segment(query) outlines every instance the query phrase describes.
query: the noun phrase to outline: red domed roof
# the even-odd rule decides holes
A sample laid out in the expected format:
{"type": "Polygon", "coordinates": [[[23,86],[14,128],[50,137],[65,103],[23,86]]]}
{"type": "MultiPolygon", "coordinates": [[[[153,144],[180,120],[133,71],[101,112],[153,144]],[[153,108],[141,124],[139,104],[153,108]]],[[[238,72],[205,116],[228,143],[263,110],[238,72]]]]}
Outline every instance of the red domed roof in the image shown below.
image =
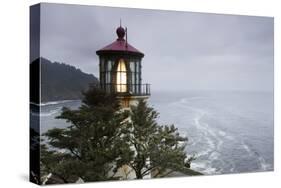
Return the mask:
{"type": "Polygon", "coordinates": [[[118,53],[122,52],[131,54],[138,55],[142,57],[144,56],[144,54],[129,44],[124,38],[126,32],[124,28],[120,26],[120,27],[117,28],[116,32],[118,37],[117,40],[110,44],[104,47],[97,51],[95,52],[99,55],[109,53],[118,53]]]}

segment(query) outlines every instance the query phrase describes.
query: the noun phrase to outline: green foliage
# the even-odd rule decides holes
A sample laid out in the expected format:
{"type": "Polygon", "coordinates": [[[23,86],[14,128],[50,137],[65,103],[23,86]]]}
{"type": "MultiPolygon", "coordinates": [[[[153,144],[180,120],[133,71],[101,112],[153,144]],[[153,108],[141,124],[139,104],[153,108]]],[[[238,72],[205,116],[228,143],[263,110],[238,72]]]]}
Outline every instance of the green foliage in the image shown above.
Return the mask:
{"type": "Polygon", "coordinates": [[[180,136],[177,130],[174,125],[169,126],[167,125],[162,126],[158,125],[156,121],[159,114],[152,108],[147,106],[147,104],[145,101],[141,100],[137,106],[132,106],[130,115],[131,119],[127,126],[127,131],[130,136],[129,140],[131,145],[133,146],[133,150],[135,153],[133,160],[129,164],[134,170],[138,179],[142,179],[146,175],[154,171],[154,177],[161,177],[175,171],[185,173],[190,166],[191,161],[195,158],[187,158],[185,151],[185,146],[184,142],[187,141],[187,138],[180,136]]]}
{"type": "Polygon", "coordinates": [[[117,170],[124,165],[130,166],[136,172],[136,178],[141,179],[152,172],[153,177],[163,177],[174,171],[192,175],[196,175],[193,171],[189,169],[193,157],[187,158],[185,151],[185,143],[188,139],[179,135],[177,128],[173,125],[165,125],[161,126],[157,124],[158,113],[153,108],[149,107],[145,101],[141,100],[137,106],[132,106],[130,112],[120,108],[120,103],[114,95],[110,95],[92,86],[89,91],[84,93],[83,105],[77,110],[72,110],[64,107],[61,115],[56,118],[67,120],[71,125],[65,129],[53,128],[43,135],[46,139],[43,145],[41,145],[41,175],[46,175],[51,173],[60,179],[60,183],[75,182],[79,177],[86,181],[98,181],[116,179],[117,170]]]}
{"type": "Polygon", "coordinates": [[[119,104],[115,96],[105,94],[105,93],[92,87],[85,95],[82,106],[77,110],[72,110],[64,107],[62,114],[57,118],[64,119],[71,124],[70,126],[64,129],[53,128],[43,135],[47,138],[47,145],[43,145],[41,148],[41,153],[42,173],[45,174],[52,173],[64,180],[64,182],[73,182],[79,177],[86,181],[99,181],[103,180],[114,179],[114,175],[118,168],[128,161],[132,153],[129,149],[129,146],[121,135],[125,125],[124,120],[128,117],[128,113],[119,111],[119,104]],[[110,177],[107,174],[113,173],[110,177]]]}

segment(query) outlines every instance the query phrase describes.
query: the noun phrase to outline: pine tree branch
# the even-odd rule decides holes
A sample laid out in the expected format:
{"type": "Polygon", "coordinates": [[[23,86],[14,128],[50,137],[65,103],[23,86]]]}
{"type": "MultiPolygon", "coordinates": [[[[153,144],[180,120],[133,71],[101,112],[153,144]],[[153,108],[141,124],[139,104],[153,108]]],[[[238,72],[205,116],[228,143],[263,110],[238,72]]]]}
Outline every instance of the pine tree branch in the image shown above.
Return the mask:
{"type": "Polygon", "coordinates": [[[145,170],[142,174],[143,176],[148,175],[150,171],[156,168],[157,168],[157,166],[153,166],[145,170]]]}
{"type": "Polygon", "coordinates": [[[75,153],[73,149],[69,148],[70,152],[81,161],[82,160],[81,156],[79,156],[76,152],[75,153]]]}

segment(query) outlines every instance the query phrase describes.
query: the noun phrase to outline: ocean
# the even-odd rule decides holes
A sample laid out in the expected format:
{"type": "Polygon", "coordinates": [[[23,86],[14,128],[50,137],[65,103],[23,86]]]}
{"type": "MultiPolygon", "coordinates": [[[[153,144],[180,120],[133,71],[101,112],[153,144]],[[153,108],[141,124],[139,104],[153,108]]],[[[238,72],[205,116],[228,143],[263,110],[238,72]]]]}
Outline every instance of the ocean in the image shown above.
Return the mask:
{"type": "MultiPolygon", "coordinates": [[[[187,91],[185,92],[158,92],[152,93],[148,103],[160,113],[158,120],[159,124],[173,124],[178,128],[180,133],[188,138],[186,150],[187,154],[191,156],[194,155],[197,159],[191,163],[191,168],[205,174],[219,174],[268,171],[272,171],[274,167],[274,102],[273,93],[267,92],[223,91],[187,91]]],[[[63,120],[54,118],[59,115],[63,106],[76,109],[81,105],[81,101],[76,100],[74,101],[60,101],[43,104],[41,109],[40,122],[41,123],[40,132],[43,133],[54,127],[62,128],[69,125],[63,120]]]]}

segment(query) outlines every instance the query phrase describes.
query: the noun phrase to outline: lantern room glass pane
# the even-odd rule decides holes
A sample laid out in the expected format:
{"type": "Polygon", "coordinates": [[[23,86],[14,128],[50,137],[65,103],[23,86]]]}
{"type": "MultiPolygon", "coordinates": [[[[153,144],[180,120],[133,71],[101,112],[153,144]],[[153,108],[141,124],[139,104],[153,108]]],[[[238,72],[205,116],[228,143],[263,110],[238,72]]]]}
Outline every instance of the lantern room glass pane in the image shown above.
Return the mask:
{"type": "Polygon", "coordinates": [[[131,82],[133,85],[137,82],[135,82],[136,76],[135,78],[135,73],[132,73],[132,78],[131,82]]]}
{"type": "Polygon", "coordinates": [[[110,84],[111,82],[111,76],[110,72],[106,72],[106,84],[110,84]]]}
{"type": "Polygon", "coordinates": [[[100,71],[103,72],[104,70],[104,59],[102,57],[100,60],[100,71]]]}
{"type": "Polygon", "coordinates": [[[107,71],[111,71],[112,65],[112,61],[109,60],[107,66],[107,71]]]}
{"type": "Polygon", "coordinates": [[[139,61],[136,61],[135,64],[136,68],[135,69],[136,72],[140,72],[139,63],[140,65],[139,61]]]}
{"type": "Polygon", "coordinates": [[[135,72],[132,72],[131,77],[131,87],[130,87],[132,92],[134,93],[135,91],[135,80],[136,76],[135,78],[135,72]]]}
{"type": "Polygon", "coordinates": [[[134,74],[136,75],[136,84],[139,84],[139,73],[134,74]]]}
{"type": "Polygon", "coordinates": [[[127,92],[127,78],[126,65],[123,59],[119,60],[117,68],[116,81],[116,85],[117,89],[116,87],[117,92],[127,92]]]}
{"type": "Polygon", "coordinates": [[[130,70],[131,72],[135,72],[135,62],[130,62],[130,70]]]}

